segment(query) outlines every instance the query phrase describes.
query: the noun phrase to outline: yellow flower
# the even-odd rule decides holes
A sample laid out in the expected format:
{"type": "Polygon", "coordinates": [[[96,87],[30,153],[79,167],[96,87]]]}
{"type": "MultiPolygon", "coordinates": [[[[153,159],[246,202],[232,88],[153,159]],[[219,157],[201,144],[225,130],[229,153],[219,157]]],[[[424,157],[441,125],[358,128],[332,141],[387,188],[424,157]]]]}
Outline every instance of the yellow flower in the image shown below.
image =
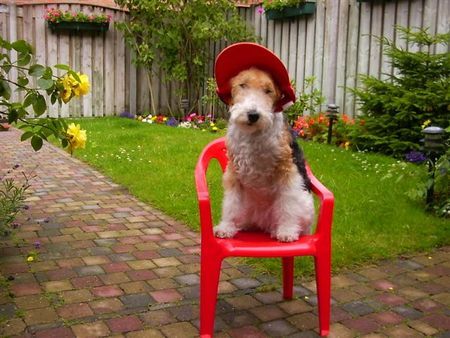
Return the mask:
{"type": "Polygon", "coordinates": [[[72,89],[74,85],[74,80],[75,80],[71,75],[67,74],[63,77],[63,78],[61,82],[64,88],[62,92],[61,91],[60,96],[64,103],[67,103],[72,97],[73,96],[72,89]]]}
{"type": "Polygon", "coordinates": [[[75,81],[75,85],[73,87],[73,91],[76,96],[87,95],[85,94],[89,93],[90,87],[90,85],[88,77],[86,74],[77,73],[78,76],[80,81],[77,81],[72,77],[75,81]]]}
{"type": "Polygon", "coordinates": [[[212,126],[212,131],[215,132],[219,131],[218,130],[218,129],[215,125],[213,128],[212,126]]]}
{"type": "Polygon", "coordinates": [[[80,124],[76,125],[72,122],[68,127],[67,131],[66,132],[68,137],[69,145],[69,151],[72,153],[74,149],[83,148],[85,148],[85,144],[87,139],[86,131],[80,129],[80,124]]]}
{"type": "Polygon", "coordinates": [[[348,150],[350,145],[350,143],[348,140],[346,143],[345,141],[344,147],[347,151],[348,150]]]}
{"type": "Polygon", "coordinates": [[[427,126],[431,124],[431,119],[430,121],[429,119],[425,121],[422,125],[422,129],[426,128],[427,126]]]}
{"type": "Polygon", "coordinates": [[[27,258],[27,262],[33,262],[34,261],[34,257],[32,256],[28,256],[27,258]]]}

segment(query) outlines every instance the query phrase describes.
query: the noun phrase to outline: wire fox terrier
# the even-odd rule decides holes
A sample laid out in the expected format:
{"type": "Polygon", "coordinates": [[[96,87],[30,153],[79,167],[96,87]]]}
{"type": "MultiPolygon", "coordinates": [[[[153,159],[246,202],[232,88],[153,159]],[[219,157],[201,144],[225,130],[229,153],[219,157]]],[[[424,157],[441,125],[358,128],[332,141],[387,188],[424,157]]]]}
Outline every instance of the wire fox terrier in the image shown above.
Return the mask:
{"type": "Polygon", "coordinates": [[[293,137],[282,113],[276,111],[277,104],[283,95],[276,83],[268,72],[253,67],[242,71],[231,79],[229,83],[231,94],[229,105],[230,118],[226,139],[229,162],[223,177],[224,193],[221,222],[213,228],[215,236],[223,238],[231,238],[239,231],[256,227],[268,233],[281,242],[291,242],[297,240],[301,234],[309,234],[314,217],[314,203],[310,188],[310,182],[307,176],[303,154],[293,137]]]}

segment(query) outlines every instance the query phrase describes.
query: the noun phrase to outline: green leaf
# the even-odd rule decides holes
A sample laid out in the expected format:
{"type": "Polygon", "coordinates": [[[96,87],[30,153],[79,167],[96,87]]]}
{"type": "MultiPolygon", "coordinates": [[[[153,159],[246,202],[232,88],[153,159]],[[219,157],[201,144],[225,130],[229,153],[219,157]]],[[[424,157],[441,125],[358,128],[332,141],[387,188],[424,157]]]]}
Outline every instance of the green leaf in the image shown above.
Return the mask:
{"type": "Polygon", "coordinates": [[[8,83],[8,82],[5,81],[0,79],[0,97],[4,97],[7,100],[9,100],[11,96],[11,89],[8,83]]]}
{"type": "Polygon", "coordinates": [[[22,67],[28,65],[30,63],[31,59],[31,54],[19,54],[17,64],[22,67]]]}
{"type": "Polygon", "coordinates": [[[71,70],[69,70],[68,73],[74,77],[76,81],[81,82],[81,81],[78,74],[75,72],[71,70]]]}
{"type": "Polygon", "coordinates": [[[42,95],[38,94],[37,95],[36,99],[33,103],[33,109],[36,115],[39,116],[43,114],[46,111],[47,107],[45,99],[42,95]]]}
{"type": "Polygon", "coordinates": [[[38,77],[43,75],[46,69],[44,66],[37,64],[33,65],[29,68],[29,75],[30,75],[34,77],[38,77]]]}
{"type": "Polygon", "coordinates": [[[54,81],[50,79],[46,79],[42,77],[43,78],[38,79],[37,83],[40,89],[46,90],[50,88],[54,85],[54,81]]]}
{"type": "Polygon", "coordinates": [[[44,72],[42,76],[42,78],[46,79],[51,80],[53,75],[53,71],[51,67],[46,67],[44,72]]]}
{"type": "Polygon", "coordinates": [[[30,106],[36,99],[36,93],[33,91],[31,91],[25,98],[23,102],[23,106],[26,107],[30,106]]]}
{"type": "Polygon", "coordinates": [[[69,71],[70,69],[71,68],[67,65],[63,64],[58,64],[53,67],[61,70],[69,71]]]}
{"type": "Polygon", "coordinates": [[[18,40],[14,42],[11,45],[13,49],[20,53],[26,53],[31,54],[32,52],[32,48],[30,44],[29,44],[24,40],[18,40]]]}
{"type": "Polygon", "coordinates": [[[30,131],[26,131],[28,132],[24,132],[21,137],[21,141],[25,141],[26,140],[34,135],[34,133],[30,131]]]}
{"type": "Polygon", "coordinates": [[[29,82],[28,78],[25,76],[22,76],[18,77],[18,82],[19,86],[25,87],[29,82]]]}
{"type": "Polygon", "coordinates": [[[34,150],[37,151],[41,149],[43,144],[43,142],[42,138],[36,135],[34,135],[31,140],[31,144],[34,150]]]}

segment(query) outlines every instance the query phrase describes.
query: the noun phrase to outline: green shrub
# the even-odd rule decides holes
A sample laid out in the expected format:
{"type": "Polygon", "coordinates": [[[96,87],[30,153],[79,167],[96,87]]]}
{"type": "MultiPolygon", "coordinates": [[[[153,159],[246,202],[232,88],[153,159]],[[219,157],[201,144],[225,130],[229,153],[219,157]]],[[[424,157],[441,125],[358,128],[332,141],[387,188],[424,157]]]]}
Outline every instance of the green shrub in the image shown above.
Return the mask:
{"type": "Polygon", "coordinates": [[[12,169],[8,171],[6,175],[0,177],[0,236],[8,236],[13,229],[17,228],[18,224],[14,222],[17,215],[25,206],[26,192],[30,186],[29,181],[29,177],[23,172],[19,173],[24,177],[21,183],[12,175],[18,172],[19,165],[15,165],[12,169]]]}
{"type": "Polygon", "coordinates": [[[367,149],[399,157],[403,157],[408,151],[420,149],[422,124],[430,119],[432,125],[436,125],[444,128],[448,127],[450,119],[450,53],[444,53],[430,54],[439,43],[447,46],[450,39],[450,33],[431,36],[426,29],[412,30],[407,28],[397,27],[398,34],[411,45],[418,47],[418,51],[407,51],[386,38],[381,38],[380,42],[394,69],[393,75],[387,74],[388,80],[381,80],[371,76],[362,76],[362,88],[352,89],[361,105],[362,116],[366,122],[355,135],[353,141],[359,149],[367,149]]]}

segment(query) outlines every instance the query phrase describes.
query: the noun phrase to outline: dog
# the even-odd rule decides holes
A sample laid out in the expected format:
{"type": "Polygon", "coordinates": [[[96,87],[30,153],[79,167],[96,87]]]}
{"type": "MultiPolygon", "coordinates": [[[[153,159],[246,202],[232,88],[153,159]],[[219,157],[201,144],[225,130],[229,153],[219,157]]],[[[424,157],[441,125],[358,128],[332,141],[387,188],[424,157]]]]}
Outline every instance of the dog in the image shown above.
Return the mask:
{"type": "Polygon", "coordinates": [[[268,233],[280,242],[294,242],[302,235],[309,234],[314,217],[314,203],[310,188],[311,183],[307,175],[303,153],[294,139],[282,112],[275,112],[277,104],[282,97],[282,92],[270,74],[262,69],[252,67],[241,71],[229,81],[231,97],[228,101],[230,115],[226,141],[229,162],[223,177],[224,195],[222,206],[222,220],[213,230],[216,237],[231,238],[238,232],[248,230],[255,227],[268,233]]]}

